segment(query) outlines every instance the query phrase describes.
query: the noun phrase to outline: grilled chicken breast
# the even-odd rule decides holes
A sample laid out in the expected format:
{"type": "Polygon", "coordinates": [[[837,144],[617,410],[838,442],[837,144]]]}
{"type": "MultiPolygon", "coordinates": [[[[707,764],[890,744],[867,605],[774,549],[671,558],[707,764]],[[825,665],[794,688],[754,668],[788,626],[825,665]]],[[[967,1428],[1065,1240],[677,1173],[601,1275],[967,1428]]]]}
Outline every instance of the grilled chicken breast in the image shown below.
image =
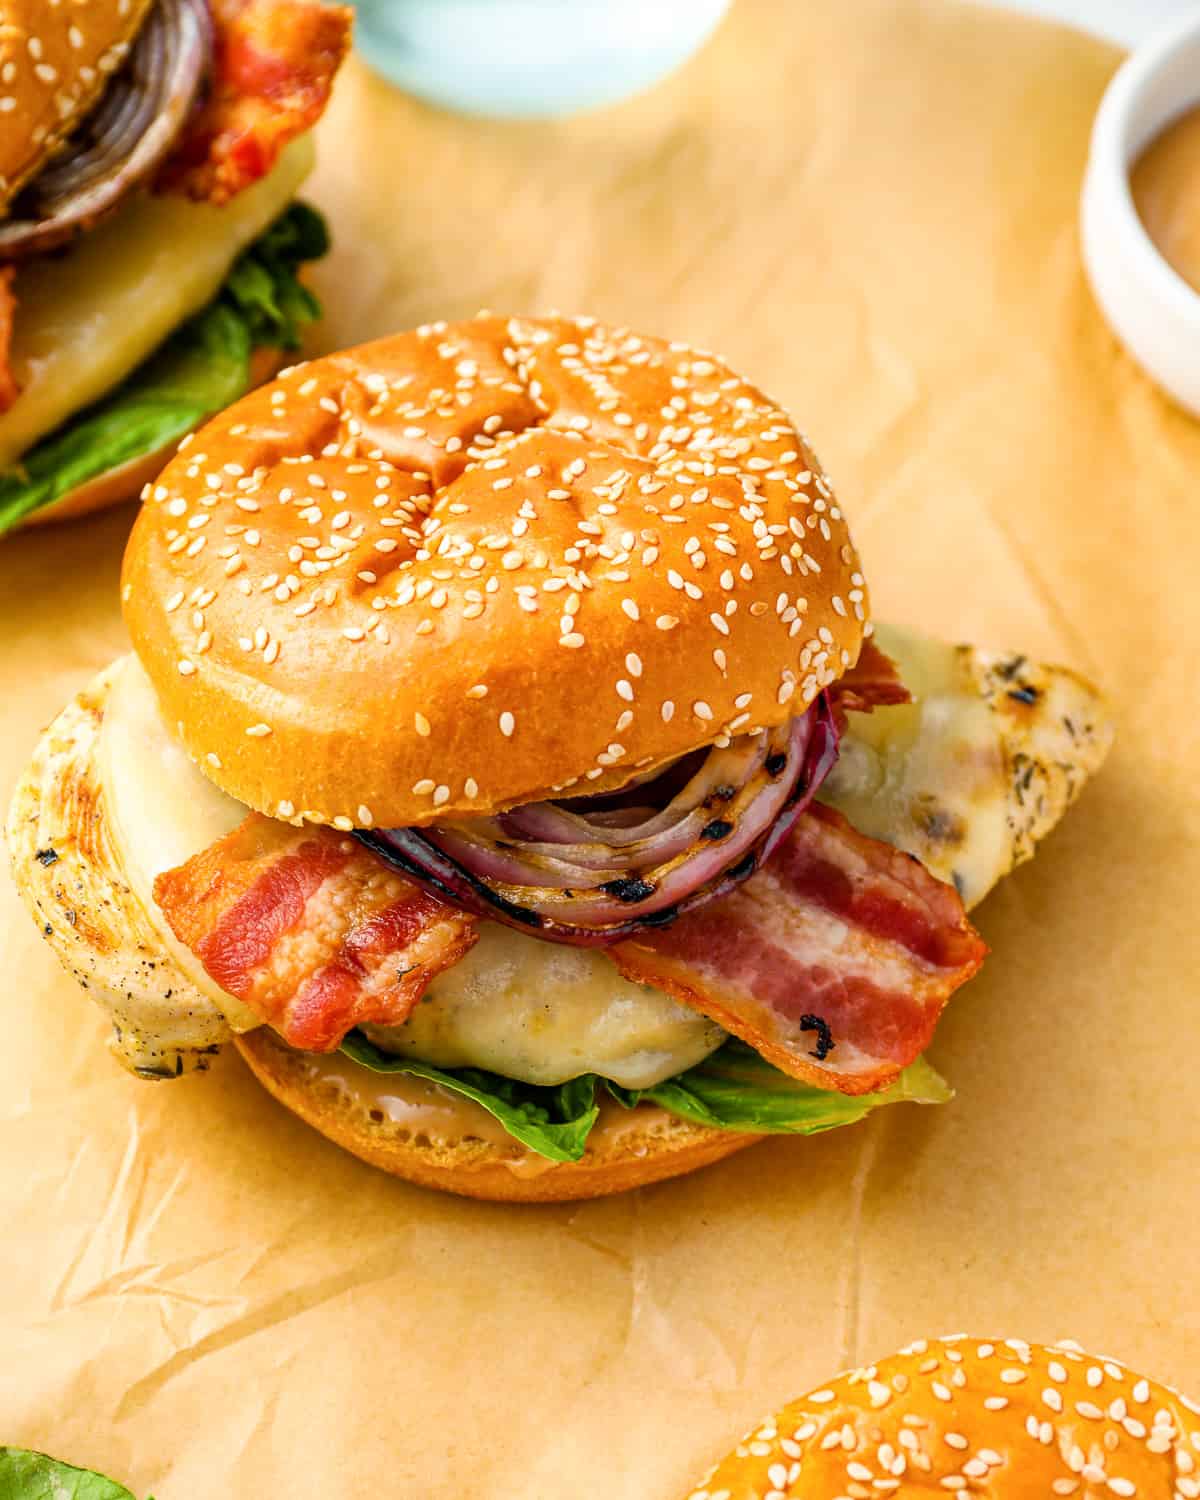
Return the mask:
{"type": "MultiPolygon", "coordinates": [[[[878,642],[896,661],[915,702],[851,716],[839,763],[820,796],[863,832],[912,853],[938,878],[954,884],[968,907],[976,905],[1002,876],[1031,855],[1105,758],[1113,736],[1112,718],[1099,691],[1074,672],[968,646],[951,646],[905,631],[880,626],[878,642]]],[[[16,883],[62,963],[113,1017],[112,1051],[124,1065],[146,1078],[172,1077],[207,1064],[207,1057],[234,1033],[256,1025],[256,1018],[217,988],[173,941],[151,893],[153,870],[133,869],[123,828],[130,810],[113,807],[115,778],[105,772],[102,738],[106,714],[126,713],[130,694],[119,690],[123,673],[140,674],[128,657],[100,674],[52,723],[18,784],[6,828],[16,883]]],[[[214,795],[209,783],[172,748],[180,804],[194,805],[214,795]]],[[[532,994],[539,988],[538,966],[554,955],[533,938],[524,940],[532,994]]],[[[226,832],[237,804],[215,809],[213,840],[226,832]]],[[[138,734],[168,735],[160,723],[141,723],[138,734]]]]}

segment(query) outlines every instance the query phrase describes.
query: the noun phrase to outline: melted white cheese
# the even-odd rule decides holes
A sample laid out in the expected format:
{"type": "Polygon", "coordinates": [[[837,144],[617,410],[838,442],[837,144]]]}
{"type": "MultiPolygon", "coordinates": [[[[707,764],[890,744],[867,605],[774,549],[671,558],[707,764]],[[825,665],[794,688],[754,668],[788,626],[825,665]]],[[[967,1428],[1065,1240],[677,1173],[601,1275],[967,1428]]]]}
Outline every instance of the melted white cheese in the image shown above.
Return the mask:
{"type": "Polygon", "coordinates": [[[307,135],[290,144],[271,173],[221,208],[177,195],[137,194],[62,255],[42,257],[21,266],[13,289],[18,303],[11,362],[21,394],[0,420],[0,469],[15,465],[31,446],[86,406],[110,392],[173,331],[214,297],[238,255],[284,210],[313,166],[315,148],[307,135]]]}
{"type": "Polygon", "coordinates": [[[445,1068],[473,1066],[538,1085],[556,1085],[585,1072],[595,1072],[629,1088],[647,1087],[698,1063],[726,1039],[721,1028],[658,990],[625,980],[601,953],[548,943],[485,921],[477,944],[460,962],[437,977],[405,1026],[393,1029],[365,1028],[384,1049],[445,1068]]]}
{"type": "Polygon", "coordinates": [[[248,809],[217,789],[197,770],[181,746],[165,729],[152,685],[134,655],[125,658],[115,671],[97,748],[106,807],[124,875],[176,964],[201,993],[210,998],[235,1030],[246,1030],[260,1024],[257,1017],[211,980],[197,958],[175,937],[153,897],[153,882],[159,874],[178,866],[225,835],[245,818],[248,809]]]}
{"type": "Polygon", "coordinates": [[[1012,865],[1012,839],[1008,824],[1009,782],[999,724],[978,689],[971,672],[971,648],[957,647],[894,627],[877,626],[875,639],[897,664],[914,702],[851,716],[838,763],[822,789],[820,800],[840,810],[859,831],[913,854],[939,879],[956,885],[966,906],[974,906],[1012,865]]]}

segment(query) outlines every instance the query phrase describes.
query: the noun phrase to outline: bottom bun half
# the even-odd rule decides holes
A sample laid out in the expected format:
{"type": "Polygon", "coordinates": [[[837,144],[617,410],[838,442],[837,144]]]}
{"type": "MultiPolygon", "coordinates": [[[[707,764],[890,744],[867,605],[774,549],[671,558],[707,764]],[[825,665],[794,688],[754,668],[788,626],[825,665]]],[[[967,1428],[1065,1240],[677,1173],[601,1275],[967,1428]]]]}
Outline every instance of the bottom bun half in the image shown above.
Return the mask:
{"type": "Polygon", "coordinates": [[[580,1162],[554,1163],[521,1146],[473,1101],[454,1099],[434,1085],[406,1076],[375,1074],[344,1057],[320,1058],[290,1048],[265,1026],[236,1038],[236,1046],[259,1081],[276,1099],[325,1136],[369,1164],[419,1185],[479,1199],[509,1202],[557,1202],[596,1198],[682,1175],[715,1162],[763,1138],[695,1125],[654,1105],[643,1104],[630,1111],[606,1100],[580,1162]]]}

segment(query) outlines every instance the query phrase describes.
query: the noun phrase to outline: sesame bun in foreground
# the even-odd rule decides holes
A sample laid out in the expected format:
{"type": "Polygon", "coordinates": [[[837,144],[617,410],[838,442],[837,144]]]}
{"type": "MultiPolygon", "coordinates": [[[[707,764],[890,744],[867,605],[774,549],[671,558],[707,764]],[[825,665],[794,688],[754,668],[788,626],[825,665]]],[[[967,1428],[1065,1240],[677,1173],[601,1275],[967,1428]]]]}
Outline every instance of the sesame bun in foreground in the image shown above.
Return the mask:
{"type": "Polygon", "coordinates": [[[607,1100],[580,1162],[553,1162],[525,1148],[495,1125],[488,1114],[471,1100],[455,1100],[416,1078],[392,1076],[370,1093],[372,1074],[355,1064],[317,1058],[291,1049],[266,1026],[235,1037],[235,1045],[261,1084],[280,1102],[331,1140],[369,1164],[420,1185],[470,1197],[507,1202],[556,1202],[586,1199],[622,1192],[699,1169],[758,1141],[762,1137],[704,1127],[646,1102],[629,1111],[607,1100]]]}
{"type": "Polygon", "coordinates": [[[687,1498],[698,1500],[836,1500],[840,1497],[984,1495],[993,1500],[1112,1499],[1183,1500],[1200,1495],[1200,1407],[1171,1389],[1140,1376],[1111,1359],[1087,1354],[1071,1341],[1042,1347],[1016,1339],[994,1340],[958,1336],[916,1342],[872,1366],[850,1372],[794,1402],[756,1428],[687,1498]]]}
{"type": "Polygon", "coordinates": [[[602,790],[713,741],[789,721],[857,659],[869,606],[843,516],[812,453],[784,411],[710,355],[586,320],[487,317],[431,326],[299,366],[210,421],[164,470],[138,519],[125,559],[122,597],[132,639],[169,721],[207,777],[240,801],[270,816],[351,827],[416,826],[563,793],[602,790]]]}

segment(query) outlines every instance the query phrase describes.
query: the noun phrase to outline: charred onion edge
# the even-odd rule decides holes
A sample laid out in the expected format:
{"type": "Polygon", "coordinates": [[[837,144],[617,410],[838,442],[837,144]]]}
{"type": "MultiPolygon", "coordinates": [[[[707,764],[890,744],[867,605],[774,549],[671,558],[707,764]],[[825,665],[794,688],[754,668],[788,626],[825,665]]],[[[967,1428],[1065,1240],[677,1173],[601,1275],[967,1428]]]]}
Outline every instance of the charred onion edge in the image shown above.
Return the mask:
{"type": "Polygon", "coordinates": [[[355,830],[353,836],[385,861],[453,905],[547,940],[583,947],[608,947],[648,928],[668,926],[680,916],[728,893],[766,862],[794,825],[832,768],[838,754],[839,732],[827,695],[822,693],[809,711],[813,717],[808,744],[783,810],[755,845],[721,875],[668,908],[625,921],[598,927],[583,927],[557,921],[506,899],[434,846],[417,829],[355,830]]]}

